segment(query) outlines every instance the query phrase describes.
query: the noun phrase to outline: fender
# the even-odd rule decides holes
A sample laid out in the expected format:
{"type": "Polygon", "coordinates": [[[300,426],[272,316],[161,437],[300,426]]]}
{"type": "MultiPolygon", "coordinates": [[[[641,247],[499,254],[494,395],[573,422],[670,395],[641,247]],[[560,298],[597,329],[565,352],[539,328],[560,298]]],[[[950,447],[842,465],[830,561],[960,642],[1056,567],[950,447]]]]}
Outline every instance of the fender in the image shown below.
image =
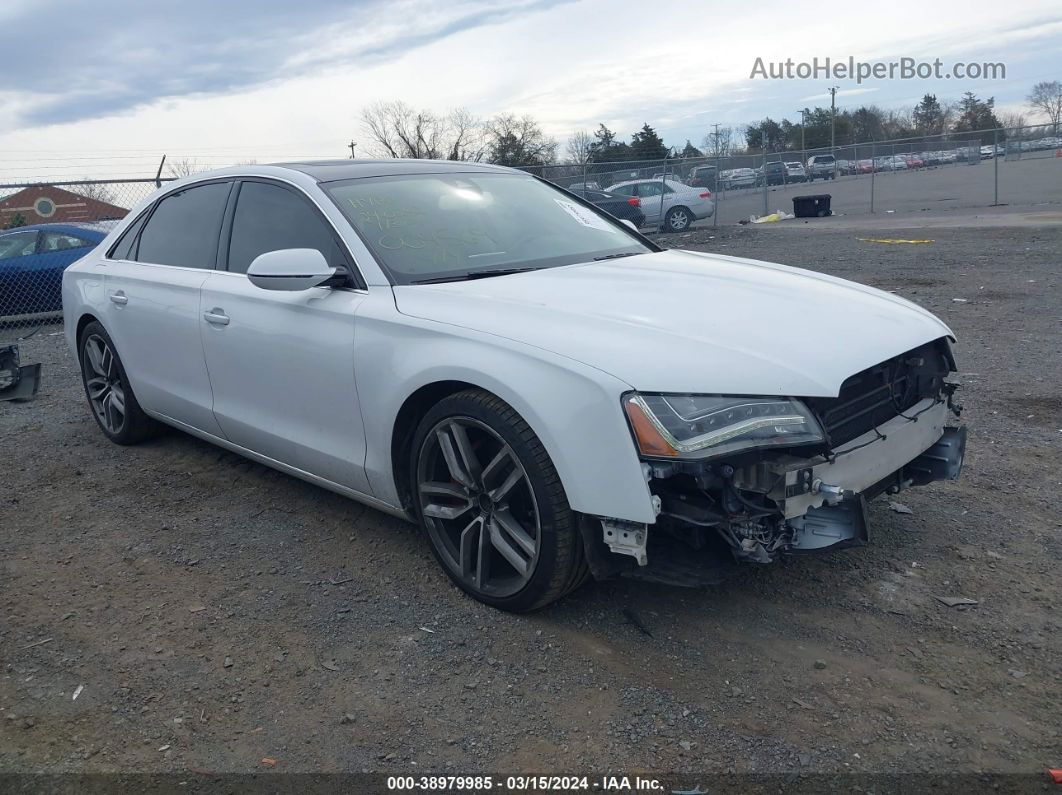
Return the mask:
{"type": "Polygon", "coordinates": [[[359,402],[366,420],[366,473],[375,496],[385,502],[400,505],[391,462],[391,440],[398,411],[407,398],[423,386],[443,381],[462,381],[492,392],[513,407],[536,433],[555,465],[573,510],[646,523],[655,522],[651,497],[629,428],[621,410],[620,395],[631,387],[613,376],[557,354],[500,337],[434,321],[399,315],[391,296],[372,290],[369,298],[358,307],[355,324],[355,367],[359,402]],[[451,362],[476,363],[452,366],[451,362]],[[601,409],[612,404],[614,411],[601,409]]]}

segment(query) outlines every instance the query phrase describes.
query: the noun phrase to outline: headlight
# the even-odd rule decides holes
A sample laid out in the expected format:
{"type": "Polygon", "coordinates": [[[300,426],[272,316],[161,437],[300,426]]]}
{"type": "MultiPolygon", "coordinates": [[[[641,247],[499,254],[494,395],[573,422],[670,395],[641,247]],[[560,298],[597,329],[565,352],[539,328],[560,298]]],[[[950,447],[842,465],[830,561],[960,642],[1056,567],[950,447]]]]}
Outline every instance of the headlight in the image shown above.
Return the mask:
{"type": "Polygon", "coordinates": [[[651,457],[708,458],[753,448],[806,445],[823,442],[824,436],[820,426],[807,407],[797,400],[772,397],[744,397],[681,395],[660,395],[629,393],[623,397],[624,409],[629,419],[641,453],[651,457]]]}

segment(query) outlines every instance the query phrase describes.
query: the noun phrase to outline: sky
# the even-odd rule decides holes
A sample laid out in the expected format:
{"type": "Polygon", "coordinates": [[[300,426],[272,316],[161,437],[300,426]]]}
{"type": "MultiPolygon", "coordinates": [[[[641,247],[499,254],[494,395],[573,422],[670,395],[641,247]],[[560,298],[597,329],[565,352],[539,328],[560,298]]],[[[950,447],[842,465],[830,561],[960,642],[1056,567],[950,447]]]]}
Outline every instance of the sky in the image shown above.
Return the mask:
{"type": "Polygon", "coordinates": [[[0,7],[0,50],[6,63],[0,96],[0,180],[151,176],[161,155],[216,166],[236,162],[349,156],[351,139],[367,150],[359,113],[374,101],[396,99],[440,112],[460,106],[483,118],[505,111],[531,115],[559,142],[578,130],[590,132],[603,122],[626,139],[646,121],[672,146],[701,142],[712,123],[739,126],[765,117],[799,119],[799,107],[829,104],[828,86],[837,85],[839,106],[911,107],[926,93],[957,100],[965,90],[996,98],[998,108],[1020,111],[1033,83],[1062,78],[1062,11],[1057,0],[967,1],[946,6],[921,2],[811,4],[683,0],[674,13],[647,0],[299,0],[137,0],[4,0],[0,7]],[[894,80],[750,79],[756,57],[769,61],[932,59],[1005,63],[1006,79],[894,80]]]}

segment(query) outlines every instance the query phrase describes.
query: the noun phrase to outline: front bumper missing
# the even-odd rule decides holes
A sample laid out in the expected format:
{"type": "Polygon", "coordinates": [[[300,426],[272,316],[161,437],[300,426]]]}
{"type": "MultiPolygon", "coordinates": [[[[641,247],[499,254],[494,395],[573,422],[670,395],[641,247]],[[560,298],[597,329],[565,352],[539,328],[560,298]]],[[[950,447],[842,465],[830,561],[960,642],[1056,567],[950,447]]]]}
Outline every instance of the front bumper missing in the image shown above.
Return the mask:
{"type": "Polygon", "coordinates": [[[912,462],[941,439],[944,434],[948,408],[945,402],[928,398],[916,404],[903,415],[896,416],[869,432],[845,444],[828,459],[809,466],[794,463],[785,473],[784,484],[780,483],[767,494],[779,505],[782,515],[787,519],[804,516],[811,509],[842,501],[845,496],[862,493],[912,462]]]}
{"type": "Polygon", "coordinates": [[[685,586],[718,580],[721,563],[769,563],[784,553],[814,553],[865,545],[868,541],[867,502],[880,494],[943,479],[955,479],[961,471],[966,439],[965,427],[945,427],[954,409],[945,396],[924,399],[870,431],[827,453],[805,458],[782,452],[743,465],[709,461],[699,469],[647,462],[644,466],[659,519],[650,525],[600,517],[596,539],[583,538],[600,553],[591,566],[596,578],[617,574],[685,586]]]}

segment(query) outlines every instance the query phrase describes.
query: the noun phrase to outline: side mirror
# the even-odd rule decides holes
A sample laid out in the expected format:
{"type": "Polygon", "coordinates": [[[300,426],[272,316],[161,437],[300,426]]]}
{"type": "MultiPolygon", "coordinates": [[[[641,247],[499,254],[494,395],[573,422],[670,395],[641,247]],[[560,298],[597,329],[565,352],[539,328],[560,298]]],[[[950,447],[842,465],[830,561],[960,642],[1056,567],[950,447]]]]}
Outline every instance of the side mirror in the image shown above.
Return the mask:
{"type": "Polygon", "coordinates": [[[263,253],[254,259],[248,269],[247,275],[252,284],[262,289],[278,291],[302,291],[319,285],[331,278],[337,270],[329,266],[323,254],[316,249],[292,248],[263,253]]]}
{"type": "Polygon", "coordinates": [[[622,219],[622,223],[628,226],[632,230],[636,232],[638,231],[638,227],[629,219],[622,219]]]}

